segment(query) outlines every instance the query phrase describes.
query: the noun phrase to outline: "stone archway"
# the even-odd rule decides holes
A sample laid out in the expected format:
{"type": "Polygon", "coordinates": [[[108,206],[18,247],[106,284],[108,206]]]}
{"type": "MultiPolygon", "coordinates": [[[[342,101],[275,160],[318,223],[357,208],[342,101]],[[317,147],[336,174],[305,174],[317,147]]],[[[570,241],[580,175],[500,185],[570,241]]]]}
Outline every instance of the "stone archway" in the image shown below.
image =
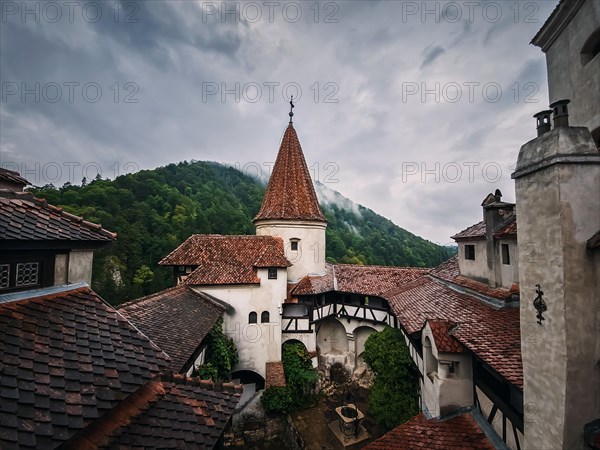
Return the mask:
{"type": "Polygon", "coordinates": [[[369,326],[360,326],[354,330],[353,334],[354,338],[355,349],[356,359],[356,366],[359,366],[362,361],[362,356],[364,349],[365,343],[369,336],[378,331],[374,328],[369,326]]]}
{"type": "Polygon", "coordinates": [[[319,348],[321,354],[341,355],[342,354],[348,352],[348,338],[344,327],[336,318],[329,318],[320,323],[320,325],[317,334],[317,345],[319,348]]]}

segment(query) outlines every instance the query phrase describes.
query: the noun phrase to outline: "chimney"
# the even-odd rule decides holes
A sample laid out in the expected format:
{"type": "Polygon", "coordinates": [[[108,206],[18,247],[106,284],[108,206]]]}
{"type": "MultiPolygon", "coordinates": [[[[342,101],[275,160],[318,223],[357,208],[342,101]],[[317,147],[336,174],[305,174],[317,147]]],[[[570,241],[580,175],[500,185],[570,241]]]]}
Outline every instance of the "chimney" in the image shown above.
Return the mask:
{"type": "Polygon", "coordinates": [[[568,109],[567,105],[571,102],[568,98],[563,100],[559,100],[551,104],[550,107],[553,111],[554,117],[554,128],[563,127],[569,127],[569,116],[568,109]]]}
{"type": "Polygon", "coordinates": [[[550,131],[551,127],[550,117],[553,111],[554,110],[543,110],[534,115],[533,117],[536,118],[537,126],[537,135],[538,137],[550,131]]]}

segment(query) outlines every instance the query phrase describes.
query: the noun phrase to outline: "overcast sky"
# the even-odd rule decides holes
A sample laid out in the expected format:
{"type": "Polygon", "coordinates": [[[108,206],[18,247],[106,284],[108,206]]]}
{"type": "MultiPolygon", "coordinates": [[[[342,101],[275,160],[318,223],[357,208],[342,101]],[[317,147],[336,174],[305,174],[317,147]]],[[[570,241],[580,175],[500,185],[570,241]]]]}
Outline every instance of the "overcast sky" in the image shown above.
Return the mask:
{"type": "Polygon", "coordinates": [[[108,177],[185,160],[211,160],[239,166],[251,174],[270,170],[288,119],[290,94],[297,98],[293,121],[314,177],[349,198],[368,207],[414,233],[442,244],[451,242],[450,235],[482,219],[481,200],[499,187],[507,201],[514,201],[514,184],[510,177],[520,146],[535,136],[534,114],[548,105],[545,58],[540,49],[529,44],[558,1],[430,1],[236,2],[149,1],[141,2],[23,2],[1,1],[0,72],[2,95],[0,106],[0,165],[19,170],[34,184],[81,182],[83,175],[108,177]]]}

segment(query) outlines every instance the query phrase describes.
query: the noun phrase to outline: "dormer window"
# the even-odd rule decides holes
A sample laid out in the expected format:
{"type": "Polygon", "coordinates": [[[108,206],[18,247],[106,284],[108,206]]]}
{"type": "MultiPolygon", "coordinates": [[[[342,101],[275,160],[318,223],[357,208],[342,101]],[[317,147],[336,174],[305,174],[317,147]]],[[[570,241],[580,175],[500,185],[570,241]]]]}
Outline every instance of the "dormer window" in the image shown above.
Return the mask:
{"type": "Polygon", "coordinates": [[[475,245],[465,245],[464,248],[464,256],[466,260],[475,260],[475,245]]]}
{"type": "Polygon", "coordinates": [[[290,242],[290,247],[292,251],[298,251],[299,245],[299,239],[291,239],[290,242]]]}
{"type": "Polygon", "coordinates": [[[277,268],[268,268],[268,279],[277,279],[277,268]]]}

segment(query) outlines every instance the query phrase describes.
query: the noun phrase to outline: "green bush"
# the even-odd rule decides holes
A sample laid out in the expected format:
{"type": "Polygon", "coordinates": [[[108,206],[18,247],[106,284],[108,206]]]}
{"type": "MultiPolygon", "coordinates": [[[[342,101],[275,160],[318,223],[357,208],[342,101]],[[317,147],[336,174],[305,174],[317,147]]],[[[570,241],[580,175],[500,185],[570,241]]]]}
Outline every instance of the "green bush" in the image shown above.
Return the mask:
{"type": "Polygon", "coordinates": [[[210,379],[217,381],[230,380],[232,368],[236,365],[239,359],[236,346],[232,339],[226,336],[223,330],[223,319],[221,318],[209,332],[206,338],[207,342],[207,347],[205,363],[195,369],[194,374],[204,379],[210,379]]]}
{"type": "Polygon", "coordinates": [[[369,403],[370,412],[378,423],[387,430],[405,422],[418,413],[418,370],[412,359],[401,331],[387,326],[383,331],[370,335],[365,344],[364,359],[376,375],[370,392],[369,403]]]}
{"type": "Polygon", "coordinates": [[[306,406],[312,398],[311,393],[315,385],[318,378],[317,372],[312,365],[311,358],[304,345],[297,343],[292,343],[283,345],[282,356],[282,361],[287,385],[294,404],[295,409],[306,406]]]}
{"type": "Polygon", "coordinates": [[[292,411],[294,408],[292,397],[288,387],[271,386],[271,387],[266,388],[261,398],[262,404],[266,412],[270,414],[286,414],[292,411]]]}

